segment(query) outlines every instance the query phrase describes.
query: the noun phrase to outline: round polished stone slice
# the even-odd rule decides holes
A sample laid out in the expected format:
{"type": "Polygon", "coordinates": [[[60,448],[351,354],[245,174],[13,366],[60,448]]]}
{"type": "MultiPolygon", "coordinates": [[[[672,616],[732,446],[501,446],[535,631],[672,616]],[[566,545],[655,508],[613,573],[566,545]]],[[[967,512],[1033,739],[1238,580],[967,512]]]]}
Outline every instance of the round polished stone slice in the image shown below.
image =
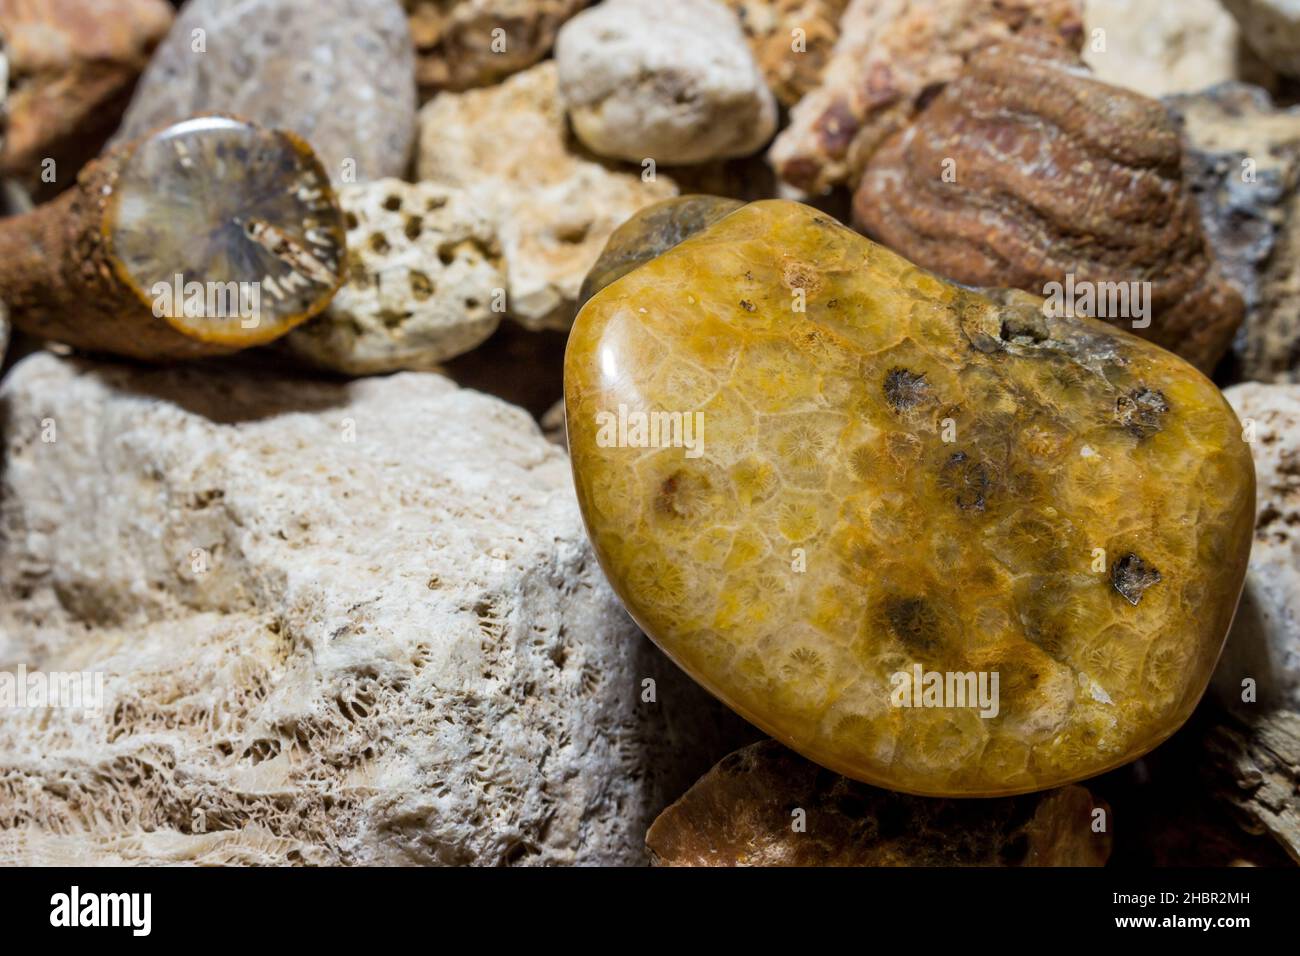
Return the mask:
{"type": "Polygon", "coordinates": [[[230,117],[206,116],[173,124],[142,140],[125,159],[111,200],[106,227],[114,268],[139,298],[180,332],[199,341],[242,347],[268,342],[325,307],[343,279],[345,224],[324,170],[306,143],[292,133],[264,129],[230,117]]]}

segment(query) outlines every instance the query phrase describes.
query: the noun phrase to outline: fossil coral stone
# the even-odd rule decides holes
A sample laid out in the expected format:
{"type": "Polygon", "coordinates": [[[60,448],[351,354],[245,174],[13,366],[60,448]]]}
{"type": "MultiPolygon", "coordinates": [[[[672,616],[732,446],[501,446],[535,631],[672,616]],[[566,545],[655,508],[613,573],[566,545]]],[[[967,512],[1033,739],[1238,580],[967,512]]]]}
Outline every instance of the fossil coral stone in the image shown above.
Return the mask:
{"type": "Polygon", "coordinates": [[[267,126],[289,128],[311,142],[336,184],[403,175],[408,166],[416,122],[414,51],[405,13],[396,0],[188,0],[139,81],[117,139],[138,137],[158,126],[208,111],[226,111],[267,126]]]}
{"type": "Polygon", "coordinates": [[[791,111],[789,125],[779,134],[767,154],[781,180],[809,194],[824,193],[837,184],[854,185],[865,163],[887,137],[907,124],[915,112],[935,91],[958,76],[966,59],[974,50],[1012,36],[1032,36],[1078,49],[1083,37],[1081,0],[851,0],[840,21],[840,35],[823,73],[821,85],[806,95],[791,111]]]}
{"type": "Polygon", "coordinates": [[[644,861],[644,833],[658,812],[752,731],[669,663],[637,632],[602,579],[582,529],[565,454],[544,440],[526,412],[431,373],[408,372],[354,381],[305,380],[227,365],[162,369],[59,358],[41,351],[15,365],[0,388],[0,671],[103,671],[103,706],[97,713],[0,706],[0,865],[23,863],[634,864],[644,861]],[[656,680],[657,704],[640,701],[645,678],[656,680]],[[47,419],[57,420],[57,442],[40,440],[47,419]]]}
{"type": "Polygon", "coordinates": [[[553,329],[567,331],[572,322],[579,288],[612,231],[640,208],[678,193],[675,182],[662,172],[643,179],[639,168],[617,168],[598,163],[574,147],[559,97],[556,63],[548,60],[495,86],[461,93],[442,92],[420,110],[419,178],[465,189],[496,219],[507,276],[508,315],[529,330],[553,329]]]}
{"type": "Polygon", "coordinates": [[[1047,316],[1041,299],[1017,292],[990,295],[943,282],[806,205],[771,199],[746,205],[607,286],[583,306],[569,340],[565,369],[566,421],[579,501],[601,563],[634,618],[685,669],[750,721],[818,763],[859,780],[920,795],[1009,795],[1079,780],[1136,757],[1165,739],[1188,716],[1206,686],[1241,592],[1255,505],[1251,456],[1231,408],[1210,382],[1175,355],[1096,320],[1047,316]],[[904,684],[919,668],[926,687],[937,673],[950,686],[945,707],[919,706],[904,684]],[[993,709],[956,696],[959,673],[983,684],[993,709]]]}
{"type": "Polygon", "coordinates": [[[1198,205],[1184,178],[1179,131],[1160,102],[1092,79],[1075,55],[1060,46],[1018,39],[986,48],[973,56],[959,79],[947,86],[907,129],[886,143],[868,164],[854,199],[854,224],[921,266],[963,283],[1048,294],[1048,286],[1108,289],[1090,307],[1081,299],[1078,306],[1123,323],[1208,372],[1227,350],[1244,311],[1240,293],[1222,277],[1203,234],[1198,205]],[[1126,306],[1112,284],[1133,296],[1126,306]]]}
{"type": "Polygon", "coordinates": [[[343,187],[339,197],[348,226],[348,279],[322,315],[290,332],[283,341],[290,351],[311,363],[349,374],[368,374],[405,369],[426,369],[478,346],[496,330],[501,315],[492,309],[494,295],[503,295],[505,283],[496,246],[496,228],[465,191],[430,183],[409,184],[392,178],[343,187]]]}
{"type": "Polygon", "coordinates": [[[343,217],[322,165],[304,140],[287,131],[267,130],[230,117],[208,116],[182,121],[112,151],[83,170],[75,187],[26,215],[0,220],[0,283],[15,326],[36,335],[85,349],[148,359],[178,359],[221,353],[269,342],[326,307],[343,279],[345,238],[343,217]]]}
{"type": "Polygon", "coordinates": [[[1103,866],[1110,852],[1111,834],[1093,830],[1094,810],[1109,808],[1080,786],[991,800],[932,800],[878,789],[826,772],[772,740],[752,744],[727,756],[656,820],[645,838],[654,864],[673,866],[1103,866]],[[803,810],[803,830],[792,827],[792,808],[803,810]]]}

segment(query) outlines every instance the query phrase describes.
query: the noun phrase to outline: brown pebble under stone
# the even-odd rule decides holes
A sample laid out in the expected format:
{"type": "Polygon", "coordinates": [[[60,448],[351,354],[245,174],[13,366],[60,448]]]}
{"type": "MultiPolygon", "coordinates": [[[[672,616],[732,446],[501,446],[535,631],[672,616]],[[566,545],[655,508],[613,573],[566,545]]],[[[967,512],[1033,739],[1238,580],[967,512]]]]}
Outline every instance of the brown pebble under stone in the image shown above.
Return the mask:
{"type": "Polygon", "coordinates": [[[962,866],[1101,866],[1110,854],[1110,808],[1079,785],[1008,798],[962,800],[915,797],[859,783],[822,768],[769,739],[729,754],[656,819],[646,837],[653,864],[665,866],[962,866]],[[1106,832],[1093,832],[1094,810],[1105,811],[1106,832]],[[796,832],[797,810],[804,810],[805,832],[796,832]]]}

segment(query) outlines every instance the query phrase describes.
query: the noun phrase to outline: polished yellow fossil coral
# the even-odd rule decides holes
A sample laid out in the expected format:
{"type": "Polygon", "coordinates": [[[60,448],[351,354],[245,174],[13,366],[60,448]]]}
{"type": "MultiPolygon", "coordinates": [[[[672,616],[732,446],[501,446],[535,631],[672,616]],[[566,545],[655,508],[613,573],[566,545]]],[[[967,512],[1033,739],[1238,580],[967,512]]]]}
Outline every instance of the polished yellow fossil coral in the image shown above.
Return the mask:
{"type": "Polygon", "coordinates": [[[1237,419],[1214,385],[1176,356],[1102,322],[1045,315],[1039,300],[1021,293],[982,294],[939,280],[807,205],[765,200],[741,208],[599,290],[581,310],[569,340],[565,369],[567,424],[578,497],[599,560],[632,616],[675,661],[737,712],[804,755],[847,776],[897,790],[930,795],[1010,794],[1065,784],[1131,760],[1167,738],[1187,717],[1206,686],[1240,593],[1251,541],[1254,470],[1237,419]]]}

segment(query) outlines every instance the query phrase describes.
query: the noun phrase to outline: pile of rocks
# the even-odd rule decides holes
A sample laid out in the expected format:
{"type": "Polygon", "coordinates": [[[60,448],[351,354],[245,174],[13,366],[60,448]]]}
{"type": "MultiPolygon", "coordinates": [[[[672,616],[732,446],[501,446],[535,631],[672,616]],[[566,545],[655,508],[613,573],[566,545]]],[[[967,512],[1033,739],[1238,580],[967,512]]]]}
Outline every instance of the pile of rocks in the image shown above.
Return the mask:
{"type": "MultiPolygon", "coordinates": [[[[1282,0],[302,0],[65,0],[0,0],[6,123],[0,158],[8,211],[66,209],[85,164],[173,122],[216,111],[297,134],[316,156],[347,234],[341,285],[324,309],[267,346],[180,367],[125,365],[11,330],[0,307],[0,524],[0,671],[97,672],[104,681],[99,709],[83,714],[0,708],[0,862],[434,863],[911,864],[1099,865],[1127,850],[1095,819],[1126,812],[1126,771],[1036,794],[957,802],[898,794],[834,775],[767,740],[687,677],[638,631],[605,579],[580,520],[557,404],[541,422],[491,393],[562,397],[560,357],[592,270],[614,231],[646,207],[688,193],[804,200],[948,281],[1040,294],[1054,281],[1143,282],[1152,287],[1149,322],[1133,330],[1215,377],[1247,429],[1257,475],[1257,519],[1245,593],[1199,733],[1216,756],[1195,809],[1224,806],[1300,860],[1300,577],[1300,105],[1300,14],[1282,0]],[[808,832],[790,829],[791,806],[811,814],[808,832]]],[[[1232,825],[1221,829],[1222,859],[1264,859],[1232,825]]]]}

